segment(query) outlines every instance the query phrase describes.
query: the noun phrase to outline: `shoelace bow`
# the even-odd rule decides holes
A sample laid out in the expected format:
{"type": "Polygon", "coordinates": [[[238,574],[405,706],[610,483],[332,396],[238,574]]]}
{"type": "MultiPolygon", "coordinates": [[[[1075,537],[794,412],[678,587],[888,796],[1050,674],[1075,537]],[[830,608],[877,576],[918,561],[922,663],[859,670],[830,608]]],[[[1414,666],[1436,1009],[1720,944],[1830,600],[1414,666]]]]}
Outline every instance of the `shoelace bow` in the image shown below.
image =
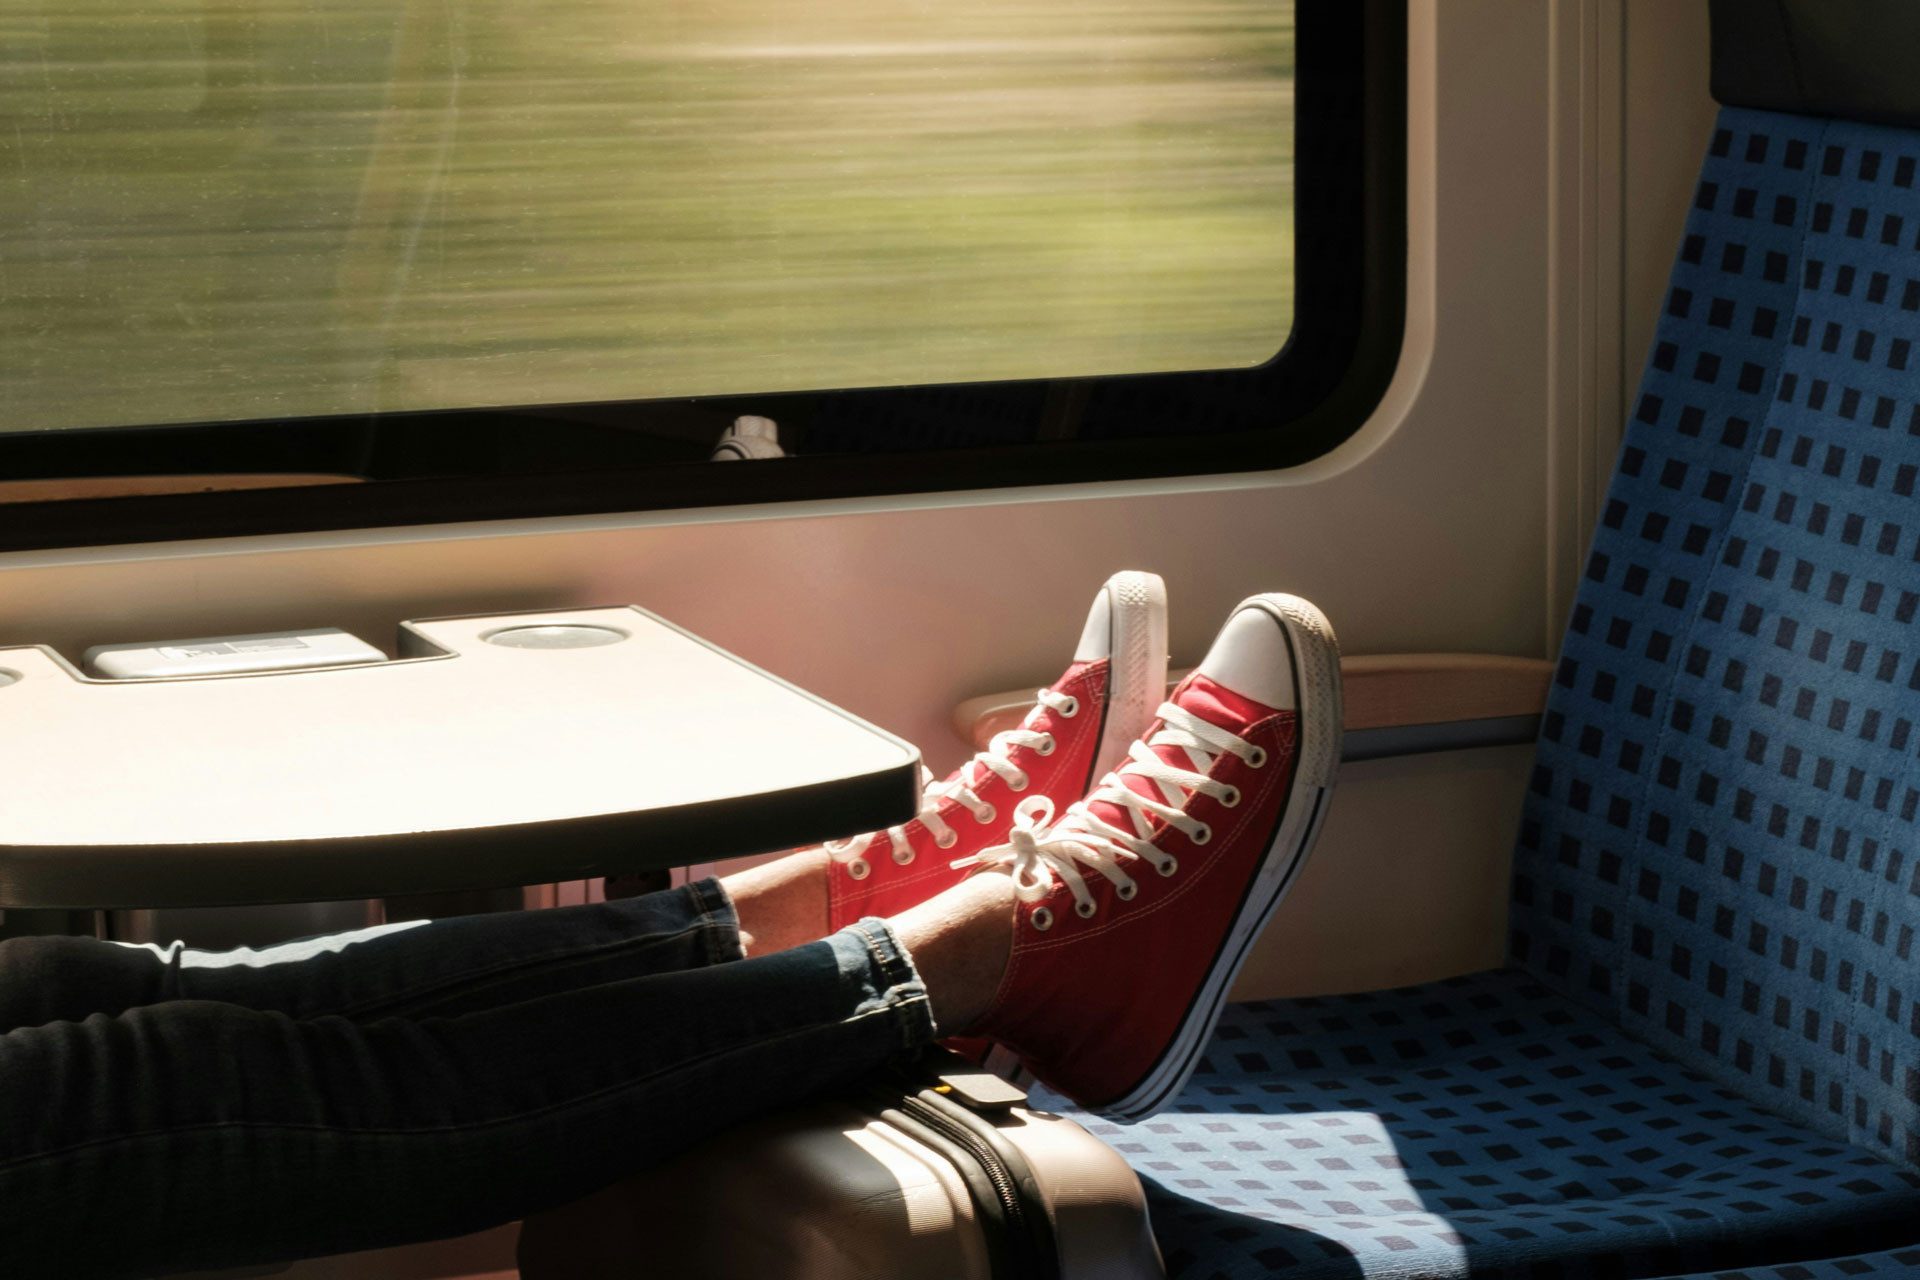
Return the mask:
{"type": "MultiPolygon", "coordinates": [[[[988,746],[946,781],[936,781],[929,769],[922,765],[922,794],[916,819],[933,835],[939,848],[952,848],[959,836],[940,814],[940,805],[947,800],[957,801],[979,824],[993,822],[998,811],[973,790],[989,776],[997,776],[1015,791],[1024,790],[1031,782],[1027,773],[1012,763],[1008,753],[1014,747],[1027,747],[1043,755],[1051,755],[1055,745],[1053,735],[1032,729],[1031,721],[1043,708],[1070,719],[1079,712],[1078,698],[1042,688],[1036,692],[1038,704],[1018,728],[999,732],[989,742],[988,746]]],[[[856,880],[864,877],[870,869],[863,856],[881,833],[867,833],[843,840],[826,842],[824,847],[833,859],[845,865],[856,880]]],[[[914,859],[914,851],[906,833],[906,823],[886,828],[894,862],[903,866],[914,859]]]]}
{"type": "MultiPolygon", "coordinates": [[[[1028,797],[1016,809],[1008,842],[950,864],[957,869],[970,866],[1009,868],[1018,898],[1029,903],[1047,897],[1058,881],[1067,884],[1081,918],[1091,917],[1098,908],[1087,886],[1087,873],[1098,873],[1115,886],[1114,893],[1123,901],[1131,900],[1138,888],[1125,865],[1136,860],[1148,863],[1162,876],[1174,875],[1179,862],[1151,841],[1155,817],[1203,846],[1212,837],[1209,825],[1185,813],[1183,806],[1194,793],[1212,796],[1231,809],[1241,801],[1238,788],[1206,776],[1217,756],[1230,752],[1257,769],[1265,764],[1265,750],[1170,702],[1157,708],[1161,725],[1146,741],[1133,743],[1126,762],[1103,778],[1086,798],[1070,806],[1055,824],[1053,802],[1045,796],[1028,797]],[[1090,810],[1097,801],[1111,804],[1130,815],[1131,833],[1111,824],[1090,810]],[[1194,769],[1182,769],[1155,755],[1153,747],[1183,748],[1194,769]],[[1123,779],[1129,775],[1150,780],[1163,799],[1128,788],[1123,779]]],[[[1050,928],[1051,916],[1043,907],[1032,914],[1036,928],[1050,928]]]]}

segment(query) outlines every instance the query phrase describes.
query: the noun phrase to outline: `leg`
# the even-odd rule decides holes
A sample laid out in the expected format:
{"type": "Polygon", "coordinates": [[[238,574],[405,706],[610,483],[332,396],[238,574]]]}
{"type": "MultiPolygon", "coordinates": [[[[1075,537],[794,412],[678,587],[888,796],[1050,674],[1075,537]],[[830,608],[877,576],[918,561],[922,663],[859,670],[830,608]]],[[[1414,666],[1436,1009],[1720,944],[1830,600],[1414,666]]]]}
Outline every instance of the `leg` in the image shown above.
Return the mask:
{"type": "Polygon", "coordinates": [[[0,1032],[57,1021],[79,1021],[94,1013],[113,1015],[169,999],[210,1000],[305,1018],[336,1014],[364,1020],[397,1013],[453,1015],[583,986],[738,959],[745,944],[757,955],[818,939],[826,933],[825,855],[813,850],[752,869],[724,882],[724,893],[708,882],[664,893],[579,907],[401,923],[256,949],[204,953],[187,947],[113,944],[78,937],[25,937],[0,943],[0,1032]]]}
{"type": "Polygon", "coordinates": [[[512,1003],[567,989],[737,959],[742,955],[734,909],[721,889],[710,881],[669,892],[580,907],[400,923],[258,949],[200,953],[182,946],[137,946],[70,937],[26,937],[0,943],[0,1032],[128,1010],[171,1000],[209,1000],[306,1019],[335,1013],[362,1021],[398,1013],[450,1015],[512,1003]]]}
{"type": "MultiPolygon", "coordinates": [[[[926,980],[942,1035],[956,1035],[971,1031],[999,988],[1010,946],[1013,899],[1011,883],[1001,875],[975,875],[902,912],[891,922],[926,980]]],[[[742,942],[749,954],[768,954],[820,937],[829,918],[828,855],[817,848],[753,868],[723,881],[739,912],[742,942]]]]}
{"type": "Polygon", "coordinates": [[[825,850],[814,847],[725,878],[722,882],[738,911],[742,942],[749,955],[767,954],[818,939],[830,933],[828,879],[830,859],[825,850]]]}
{"type": "MultiPolygon", "coordinates": [[[[303,1019],[208,1001],[181,1001],[17,1030],[0,1040],[0,1230],[12,1277],[146,1275],[170,1269],[236,1266],[449,1236],[488,1227],[578,1197],[743,1119],[850,1081],[936,1034],[927,991],[888,925],[871,919],[813,944],[753,959],[611,982],[455,1016],[303,1019]]],[[[937,964],[970,924],[957,912],[923,941],[937,964]]],[[[1008,905],[992,905],[1004,934],[1008,905]]]]}

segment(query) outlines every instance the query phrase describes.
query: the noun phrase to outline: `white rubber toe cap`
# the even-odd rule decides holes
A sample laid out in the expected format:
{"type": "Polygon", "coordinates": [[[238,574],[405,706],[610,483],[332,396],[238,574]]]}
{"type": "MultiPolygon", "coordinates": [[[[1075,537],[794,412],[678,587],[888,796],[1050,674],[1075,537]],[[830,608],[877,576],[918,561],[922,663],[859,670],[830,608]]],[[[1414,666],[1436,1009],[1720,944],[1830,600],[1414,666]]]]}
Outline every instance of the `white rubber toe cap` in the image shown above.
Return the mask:
{"type": "Polygon", "coordinates": [[[1243,603],[1230,617],[1196,671],[1231,691],[1275,710],[1290,710],[1295,708],[1295,682],[1289,648],[1280,617],[1263,606],[1257,598],[1243,603]]]}
{"type": "Polygon", "coordinates": [[[1097,593],[1089,610],[1083,632],[1073,656],[1075,662],[1097,661],[1111,656],[1112,640],[1112,604],[1109,592],[1104,589],[1097,593]]]}

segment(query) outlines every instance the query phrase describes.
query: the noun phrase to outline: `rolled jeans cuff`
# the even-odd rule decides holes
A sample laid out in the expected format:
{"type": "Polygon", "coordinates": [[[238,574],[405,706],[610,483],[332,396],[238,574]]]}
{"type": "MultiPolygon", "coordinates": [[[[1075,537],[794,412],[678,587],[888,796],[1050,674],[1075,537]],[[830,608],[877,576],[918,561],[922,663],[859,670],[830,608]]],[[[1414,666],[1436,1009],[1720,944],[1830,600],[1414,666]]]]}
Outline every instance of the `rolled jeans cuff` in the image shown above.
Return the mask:
{"type": "Polygon", "coordinates": [[[895,1029],[898,1049],[905,1053],[916,1052],[936,1040],[937,1032],[926,987],[907,952],[886,920],[869,916],[847,926],[828,939],[840,960],[842,974],[857,987],[857,1014],[886,1009],[895,1029]]]}
{"type": "Polygon", "coordinates": [[[746,959],[747,952],[740,928],[738,913],[730,895],[717,877],[706,877],[683,886],[683,891],[700,916],[708,963],[715,964],[746,959]]]}

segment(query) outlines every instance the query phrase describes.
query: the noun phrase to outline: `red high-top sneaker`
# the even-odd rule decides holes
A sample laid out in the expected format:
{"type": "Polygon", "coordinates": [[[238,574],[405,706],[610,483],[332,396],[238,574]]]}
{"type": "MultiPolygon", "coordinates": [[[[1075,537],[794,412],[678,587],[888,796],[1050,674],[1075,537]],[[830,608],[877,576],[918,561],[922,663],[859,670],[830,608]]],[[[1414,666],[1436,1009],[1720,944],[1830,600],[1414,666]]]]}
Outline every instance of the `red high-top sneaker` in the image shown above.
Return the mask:
{"type": "Polygon", "coordinates": [[[1084,795],[1089,784],[1121,759],[1130,743],[1151,720],[1166,686],[1167,620],[1164,583],[1156,574],[1128,571],[1111,576],[1095,598],[1071,665],[1054,685],[1038,692],[1039,702],[1018,728],[995,735],[988,748],[943,781],[926,780],[918,817],[900,826],[824,845],[830,855],[829,929],[833,932],[866,915],[892,916],[965,878],[951,863],[1006,839],[1016,804],[1024,796],[1046,797],[1063,807],[1084,795]]]}
{"type": "Polygon", "coordinates": [[[1180,685],[1125,762],[1053,825],[1051,797],[1022,800],[1007,845],[983,851],[976,864],[1010,870],[1018,899],[1012,955],[996,999],[976,1030],[1011,1051],[1036,1078],[1088,1109],[1128,1123],[1146,1117],[1176,1095],[1192,1071],[1250,945],[1297,875],[1324,817],[1339,756],[1342,719],[1337,646],[1326,619],[1306,600],[1263,594],[1239,605],[1199,668],[1180,685]]]}

